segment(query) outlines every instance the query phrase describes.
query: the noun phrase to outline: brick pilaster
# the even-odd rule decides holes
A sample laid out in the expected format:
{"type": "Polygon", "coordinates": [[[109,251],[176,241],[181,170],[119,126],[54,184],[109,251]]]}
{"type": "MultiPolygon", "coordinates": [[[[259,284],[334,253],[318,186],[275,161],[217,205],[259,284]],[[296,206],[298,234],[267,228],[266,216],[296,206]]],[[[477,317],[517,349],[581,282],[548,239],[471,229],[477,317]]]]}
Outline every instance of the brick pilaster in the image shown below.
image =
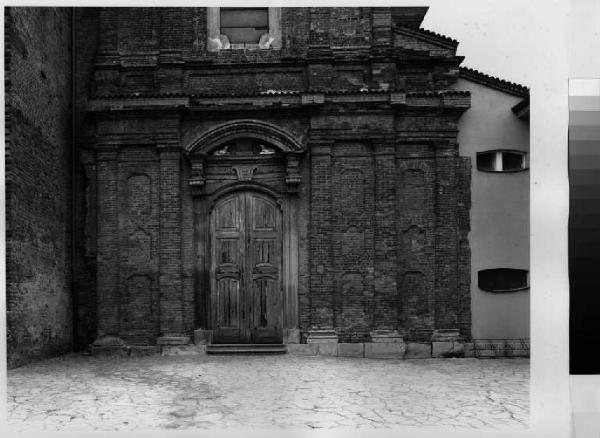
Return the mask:
{"type": "Polygon", "coordinates": [[[376,140],[374,148],[375,158],[375,210],[374,215],[375,235],[374,274],[375,278],[374,299],[374,326],[378,329],[395,329],[398,321],[398,291],[396,279],[398,264],[396,258],[397,235],[395,222],[396,170],[395,149],[393,140],[384,140],[376,140]]]}
{"type": "Polygon", "coordinates": [[[100,26],[103,31],[100,34],[101,37],[99,51],[102,53],[116,53],[118,50],[119,40],[118,42],[119,26],[119,16],[116,8],[100,8],[100,26]]]}
{"type": "Polygon", "coordinates": [[[459,292],[458,315],[458,327],[460,331],[460,335],[465,339],[470,339],[471,335],[471,254],[468,236],[470,229],[471,185],[471,159],[468,157],[460,157],[457,161],[458,183],[459,194],[458,205],[458,223],[459,237],[458,272],[459,292]]]}
{"type": "Polygon", "coordinates": [[[309,44],[312,46],[329,46],[329,24],[331,8],[318,7],[310,8],[310,25],[309,44]]]}
{"type": "Polygon", "coordinates": [[[160,327],[161,335],[183,335],[183,313],[181,243],[181,153],[178,147],[170,145],[159,145],[160,163],[160,214],[159,257],[160,316],[160,327]]]}
{"type": "Polygon", "coordinates": [[[332,164],[331,149],[331,143],[316,142],[311,144],[311,195],[310,252],[311,256],[310,269],[310,314],[311,326],[315,328],[332,328],[334,303],[333,283],[332,238],[333,234],[331,212],[331,168],[332,164]]]}
{"type": "Polygon", "coordinates": [[[456,167],[457,159],[457,150],[454,144],[445,145],[438,145],[436,152],[435,215],[436,219],[435,248],[435,329],[448,329],[457,328],[458,286],[458,238],[457,205],[458,197],[456,167]]]}
{"type": "Polygon", "coordinates": [[[118,197],[118,175],[117,150],[112,148],[103,148],[97,152],[97,197],[98,201],[97,214],[97,309],[98,324],[97,337],[119,335],[120,292],[119,276],[118,197]]]}
{"type": "Polygon", "coordinates": [[[392,23],[391,10],[389,7],[376,7],[372,9],[372,44],[375,46],[385,46],[390,45],[392,41],[391,30],[392,23]]]}

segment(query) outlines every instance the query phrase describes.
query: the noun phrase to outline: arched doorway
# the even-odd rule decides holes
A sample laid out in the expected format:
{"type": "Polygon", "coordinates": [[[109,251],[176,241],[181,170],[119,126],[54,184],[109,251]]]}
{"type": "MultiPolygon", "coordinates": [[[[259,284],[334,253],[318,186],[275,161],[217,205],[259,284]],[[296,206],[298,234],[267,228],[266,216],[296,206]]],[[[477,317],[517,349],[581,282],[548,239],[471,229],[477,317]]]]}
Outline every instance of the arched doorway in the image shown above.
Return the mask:
{"type": "Polygon", "coordinates": [[[299,141],[280,127],[259,120],[235,120],[215,126],[186,147],[186,154],[190,162],[189,183],[193,202],[195,311],[196,323],[195,335],[198,342],[217,343],[252,343],[275,344],[299,342],[298,313],[299,264],[299,226],[306,236],[305,222],[299,221],[300,206],[307,201],[300,192],[302,182],[300,162],[305,150],[299,141]]]}
{"type": "Polygon", "coordinates": [[[278,204],[265,195],[254,191],[243,190],[230,193],[217,201],[211,214],[210,225],[211,246],[210,287],[211,324],[213,329],[213,343],[281,343],[283,326],[282,223],[282,214],[278,204]]]}

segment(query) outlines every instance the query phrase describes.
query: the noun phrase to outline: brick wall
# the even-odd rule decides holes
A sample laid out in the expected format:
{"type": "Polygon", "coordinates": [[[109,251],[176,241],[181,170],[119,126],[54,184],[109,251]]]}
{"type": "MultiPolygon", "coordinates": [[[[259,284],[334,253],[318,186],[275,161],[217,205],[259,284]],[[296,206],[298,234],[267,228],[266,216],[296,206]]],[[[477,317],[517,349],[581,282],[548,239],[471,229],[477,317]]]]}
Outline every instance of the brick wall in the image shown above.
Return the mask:
{"type": "Polygon", "coordinates": [[[71,350],[73,343],[71,285],[71,122],[71,11],[66,8],[6,8],[5,12],[6,144],[7,306],[8,367],[15,367],[30,361],[71,350]]]}
{"type": "MultiPolygon", "coordinates": [[[[281,35],[282,45],[280,50],[224,50],[213,52],[206,50],[207,15],[206,8],[100,8],[98,21],[101,30],[98,48],[98,68],[95,72],[95,88],[99,94],[115,92],[150,92],[154,91],[227,93],[232,92],[255,92],[275,89],[302,90],[310,88],[360,89],[366,86],[374,89],[403,88],[413,91],[433,87],[437,89],[447,88],[456,78],[448,71],[453,65],[438,62],[436,67],[424,64],[401,63],[398,67],[403,74],[396,76],[396,63],[388,60],[392,49],[418,51],[422,54],[453,57],[457,46],[414,28],[412,13],[406,12],[410,17],[406,23],[401,21],[402,13],[396,10],[394,21],[389,8],[281,8],[281,35]],[[307,75],[302,68],[290,71],[288,66],[299,59],[311,59],[307,75]],[[341,57],[332,56],[332,49],[350,51],[341,57]],[[186,61],[197,63],[195,68],[190,71],[182,65],[186,61]],[[403,33],[393,33],[392,25],[402,26],[403,33]],[[348,63],[348,55],[356,57],[348,63]]],[[[455,59],[456,67],[461,62],[455,59]]]]}
{"type": "MultiPolygon", "coordinates": [[[[325,238],[331,241],[333,250],[332,267],[334,271],[334,326],[344,331],[344,335],[360,338],[364,338],[374,324],[375,296],[374,272],[375,260],[375,248],[373,220],[373,213],[375,209],[375,181],[372,151],[372,145],[362,142],[337,142],[333,149],[331,196],[331,233],[325,238]]],[[[323,190],[319,187],[312,187],[315,192],[323,190]]]]}
{"type": "MultiPolygon", "coordinates": [[[[450,108],[456,103],[448,98],[446,106],[432,104],[432,96],[453,81],[453,68],[460,64],[452,44],[418,30],[418,10],[390,12],[390,8],[284,8],[281,16],[282,50],[224,50],[210,53],[206,48],[206,10],[202,8],[103,9],[98,10],[99,33],[95,68],[90,76],[92,94],[128,93],[175,92],[193,96],[187,109],[166,106],[150,111],[141,107],[120,112],[119,104],[83,119],[92,122],[83,144],[89,153],[87,189],[92,200],[88,209],[86,254],[96,255],[98,286],[87,293],[89,305],[98,307],[98,334],[117,335],[130,343],[152,343],[159,334],[192,334],[193,328],[210,328],[207,233],[213,194],[237,179],[230,166],[209,155],[204,164],[203,198],[193,194],[188,182],[193,170],[181,150],[221,122],[239,119],[255,119],[273,123],[296,139],[305,149],[300,168],[302,180],[298,195],[286,194],[285,163],[267,164],[254,180],[287,197],[296,196],[298,243],[298,324],[304,335],[311,329],[335,328],[343,341],[366,340],[372,329],[400,329],[408,339],[427,340],[435,328],[459,328],[466,337],[470,323],[468,258],[469,163],[457,157],[456,124],[462,110],[450,108]],[[318,89],[326,93],[328,102],[310,107],[301,105],[301,97],[268,105],[260,93],[269,90],[305,92],[318,89]],[[412,107],[374,100],[395,88],[421,93],[411,97],[412,107]],[[226,100],[210,103],[210,94],[230,94],[226,100]],[[407,27],[400,37],[394,34],[393,23],[407,27]],[[97,251],[91,224],[97,218],[97,251]],[[250,96],[253,100],[243,103],[235,101],[250,96]]],[[[90,322],[95,311],[89,308],[90,322]]]]}

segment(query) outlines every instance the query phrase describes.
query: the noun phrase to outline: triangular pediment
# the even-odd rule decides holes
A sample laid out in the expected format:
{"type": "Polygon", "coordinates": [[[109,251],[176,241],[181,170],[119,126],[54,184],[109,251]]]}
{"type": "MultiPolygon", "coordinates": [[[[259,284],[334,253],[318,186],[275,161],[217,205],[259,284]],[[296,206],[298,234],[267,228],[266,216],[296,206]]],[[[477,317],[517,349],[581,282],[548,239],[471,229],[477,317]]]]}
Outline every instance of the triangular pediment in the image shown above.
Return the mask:
{"type": "Polygon", "coordinates": [[[458,45],[458,41],[437,33],[421,28],[415,29],[399,26],[394,27],[394,47],[403,49],[426,52],[433,56],[454,56],[458,45]]]}

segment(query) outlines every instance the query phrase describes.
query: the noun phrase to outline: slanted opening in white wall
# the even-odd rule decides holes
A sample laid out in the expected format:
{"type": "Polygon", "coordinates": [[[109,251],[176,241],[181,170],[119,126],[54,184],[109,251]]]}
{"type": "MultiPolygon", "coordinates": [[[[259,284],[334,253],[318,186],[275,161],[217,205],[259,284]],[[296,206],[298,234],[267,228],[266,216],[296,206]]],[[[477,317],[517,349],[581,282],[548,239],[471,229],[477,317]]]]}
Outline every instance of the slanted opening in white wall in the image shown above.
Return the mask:
{"type": "Polygon", "coordinates": [[[526,159],[526,152],[514,150],[496,150],[492,151],[478,152],[476,160],[478,170],[489,172],[516,172],[528,169],[527,168],[526,159]]]}
{"type": "Polygon", "coordinates": [[[480,270],[478,273],[478,287],[482,290],[490,292],[512,292],[526,289],[529,287],[528,282],[528,271],[523,269],[503,268],[492,269],[480,270]]]}

